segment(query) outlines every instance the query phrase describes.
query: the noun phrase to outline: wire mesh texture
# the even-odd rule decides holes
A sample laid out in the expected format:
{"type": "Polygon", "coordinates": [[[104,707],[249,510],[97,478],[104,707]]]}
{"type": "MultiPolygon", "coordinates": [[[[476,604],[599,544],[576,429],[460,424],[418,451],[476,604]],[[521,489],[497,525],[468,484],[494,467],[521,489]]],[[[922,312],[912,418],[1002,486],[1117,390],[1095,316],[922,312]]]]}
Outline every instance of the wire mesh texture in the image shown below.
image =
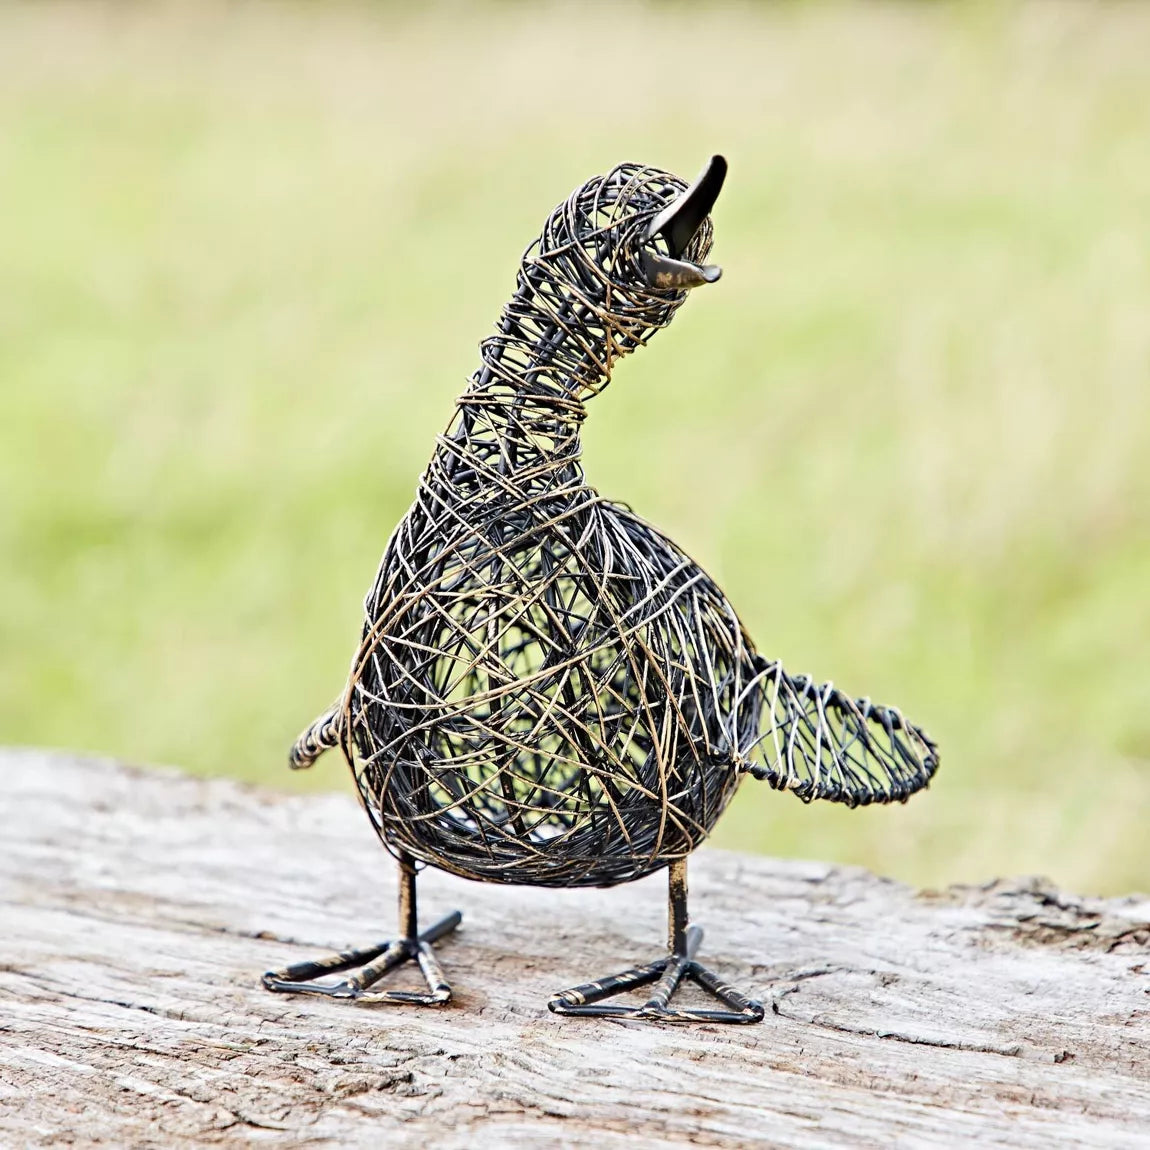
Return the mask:
{"type": "Polygon", "coordinates": [[[686,856],[707,835],[747,772],[805,800],[826,799],[852,806],[901,800],[926,785],[939,763],[935,744],[897,712],[794,675],[758,654],[722,590],[683,550],[626,507],[603,498],[583,477],[580,436],[586,403],[610,381],[613,364],[669,323],[694,285],[716,279],[719,270],[703,266],[714,237],[710,217],[659,229],[690,193],[684,180],[652,168],[626,163],[584,184],[554,210],[521,261],[515,290],[445,433],[440,436],[410,509],[393,533],[365,605],[364,631],[342,698],[299,738],[291,765],[306,767],[326,748],[341,745],[373,825],[389,849],[468,878],[549,886],[608,885],[637,878],[686,856]]]}

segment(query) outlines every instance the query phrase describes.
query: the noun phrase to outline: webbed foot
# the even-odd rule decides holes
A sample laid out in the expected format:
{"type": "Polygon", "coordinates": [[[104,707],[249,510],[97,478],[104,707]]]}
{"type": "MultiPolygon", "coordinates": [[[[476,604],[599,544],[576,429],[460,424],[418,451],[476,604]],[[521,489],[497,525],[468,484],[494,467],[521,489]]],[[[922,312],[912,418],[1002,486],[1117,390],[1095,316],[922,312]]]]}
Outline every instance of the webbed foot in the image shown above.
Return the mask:
{"type": "Polygon", "coordinates": [[[548,1002],[549,1009],[556,1014],[580,1016],[603,1016],[674,1022],[752,1023],[761,1021],[764,1016],[763,1004],[746,997],[695,960],[703,935],[701,927],[692,926],[686,929],[682,953],[673,953],[654,962],[560,992],[548,1002]],[[692,981],[719,1000],[727,1009],[678,1008],[669,1005],[672,996],[684,979],[692,981]],[[602,1002],[607,998],[652,983],[656,984],[646,1002],[632,1006],[602,1002]]]}
{"type": "Polygon", "coordinates": [[[271,991],[352,999],[365,1003],[382,1002],[427,1005],[442,1005],[450,1001],[452,992],[432,948],[433,943],[453,931],[461,921],[461,912],[455,911],[415,937],[382,942],[369,947],[341,952],[315,960],[300,962],[278,971],[268,971],[262,977],[262,986],[271,991]],[[390,971],[407,961],[416,961],[429,989],[425,992],[401,990],[372,991],[372,987],[390,971]],[[356,973],[336,983],[317,982],[318,978],[352,970],[356,973]]]}

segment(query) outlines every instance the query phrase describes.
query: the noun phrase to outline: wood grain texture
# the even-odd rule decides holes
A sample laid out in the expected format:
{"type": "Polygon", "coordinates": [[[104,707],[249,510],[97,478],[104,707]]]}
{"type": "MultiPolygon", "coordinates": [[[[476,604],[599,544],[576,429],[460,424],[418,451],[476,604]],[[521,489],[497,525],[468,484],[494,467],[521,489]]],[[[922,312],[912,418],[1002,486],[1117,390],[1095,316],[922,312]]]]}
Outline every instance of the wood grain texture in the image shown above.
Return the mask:
{"type": "Polygon", "coordinates": [[[457,996],[447,1009],[364,1006],[270,995],[257,985],[260,972],[338,946],[394,933],[395,868],[347,796],[286,797],[237,785],[35,751],[4,751],[0,867],[0,1143],[7,1145],[546,1146],[956,1146],[1150,1146],[1150,900],[1082,900],[1033,880],[921,893],[857,870],[701,851],[691,864],[692,916],[708,929],[701,957],[709,966],[770,1005],[763,1025],[671,1027],[550,1016],[544,1001],[556,989],[658,956],[665,932],[663,876],[608,891],[553,892],[480,886],[430,872],[419,879],[423,915],[462,908],[464,927],[439,950],[457,996]]]}

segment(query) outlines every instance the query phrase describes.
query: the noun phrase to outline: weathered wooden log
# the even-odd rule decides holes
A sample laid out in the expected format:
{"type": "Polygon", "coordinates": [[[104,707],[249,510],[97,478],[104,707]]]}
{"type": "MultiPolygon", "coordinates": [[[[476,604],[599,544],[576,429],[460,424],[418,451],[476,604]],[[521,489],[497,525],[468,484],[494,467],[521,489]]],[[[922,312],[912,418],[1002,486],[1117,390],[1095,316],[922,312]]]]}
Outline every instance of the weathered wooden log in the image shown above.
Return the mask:
{"type": "Polygon", "coordinates": [[[461,907],[464,926],[439,949],[457,995],[447,1008],[375,1007],[267,994],[258,983],[262,970],[394,932],[395,868],[347,795],[291,797],[236,785],[34,751],[1,752],[0,1144],[146,1146],[261,1143],[312,1146],[770,1145],[779,1146],[1150,1146],[1150,900],[1082,900],[1034,879],[921,893],[855,869],[700,851],[691,863],[692,913],[708,930],[702,954],[708,964],[770,1005],[760,1026],[673,1026],[549,1016],[544,1003],[554,990],[657,955],[664,937],[662,878],[608,891],[551,892],[475,885],[426,871],[419,883],[425,915],[461,907]]]}

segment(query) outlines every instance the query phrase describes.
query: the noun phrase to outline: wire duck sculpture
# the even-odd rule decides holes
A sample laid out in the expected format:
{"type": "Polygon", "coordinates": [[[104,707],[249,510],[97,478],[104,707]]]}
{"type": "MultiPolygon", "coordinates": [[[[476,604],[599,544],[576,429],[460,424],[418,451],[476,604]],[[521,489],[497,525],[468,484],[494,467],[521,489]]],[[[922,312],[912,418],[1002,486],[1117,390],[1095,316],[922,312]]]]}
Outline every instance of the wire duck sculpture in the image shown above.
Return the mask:
{"type": "Polygon", "coordinates": [[[302,734],[289,755],[292,768],[309,768],[326,749],[341,747],[372,825],[400,869],[400,938],[265,974],[267,989],[382,1002],[445,1004],[452,994],[432,946],[462,921],[458,911],[419,932],[415,867],[423,863],[472,880],[553,887],[614,886],[665,868],[669,871],[669,951],[652,962],[561,992],[548,1003],[559,1014],[718,1022],[758,1022],[763,1006],[727,985],[695,959],[703,931],[688,923],[686,865],[747,774],[804,799],[857,805],[903,801],[927,784],[939,765],[935,743],[897,711],[788,672],[758,653],[721,588],[677,545],[626,507],[603,498],[583,477],[580,436],[587,403],[609,382],[614,364],[668,325],[693,288],[718,280],[721,269],[705,263],[714,238],[710,213],[726,174],[726,162],[716,155],[692,185],[654,168],[625,163],[583,185],[554,210],[521,261],[514,292],[420,481],[413,505],[393,532],[366,602],[363,634],[341,698],[302,734]],[[376,988],[386,973],[407,960],[419,963],[427,992],[376,988]],[[679,1009],[669,1000],[685,978],[718,999],[715,1009],[679,1009]],[[604,1000],[653,983],[649,998],[635,1007],[604,1000]]]}

